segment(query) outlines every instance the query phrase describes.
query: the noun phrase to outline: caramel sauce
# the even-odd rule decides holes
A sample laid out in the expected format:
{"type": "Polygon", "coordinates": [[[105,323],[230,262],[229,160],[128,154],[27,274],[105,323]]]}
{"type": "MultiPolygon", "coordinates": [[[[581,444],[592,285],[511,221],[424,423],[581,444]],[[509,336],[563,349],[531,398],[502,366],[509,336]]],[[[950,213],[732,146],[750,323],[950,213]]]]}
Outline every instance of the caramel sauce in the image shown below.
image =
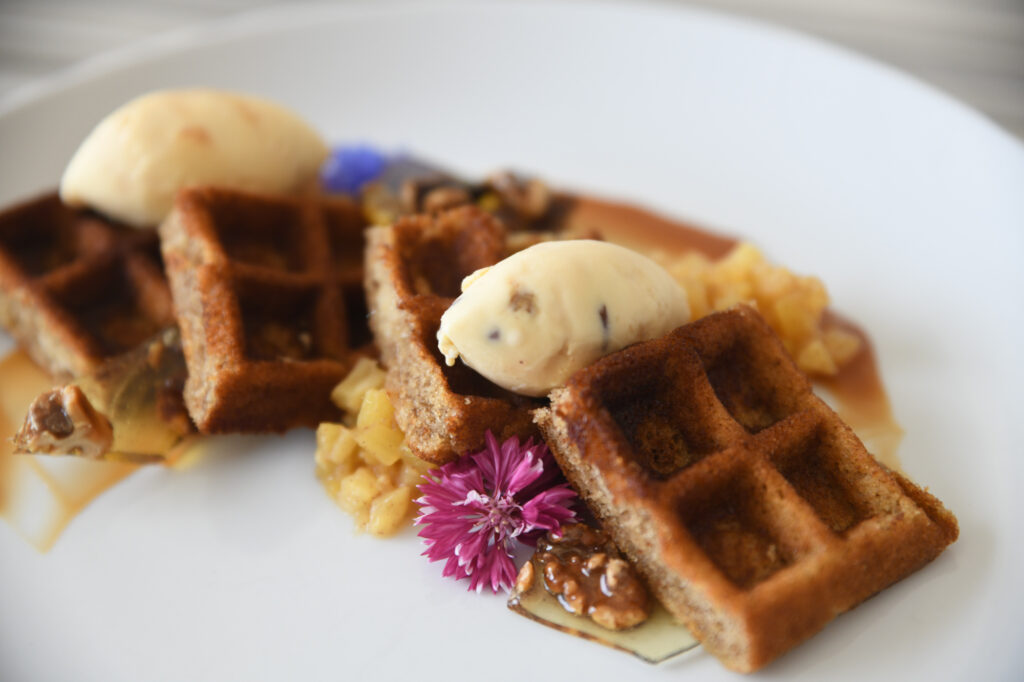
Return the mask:
{"type": "Polygon", "coordinates": [[[0,442],[0,516],[10,523],[13,528],[40,551],[48,550],[71,520],[95,498],[134,471],[135,465],[119,462],[97,462],[67,457],[59,458],[14,454],[12,438],[21,425],[29,406],[38,395],[52,388],[52,379],[34,364],[23,351],[15,351],[0,360],[0,442]]]}
{"type": "Polygon", "coordinates": [[[558,533],[549,532],[539,539],[532,561],[540,568],[545,588],[568,612],[587,617],[607,630],[622,630],[637,626],[650,617],[651,599],[648,591],[632,564],[623,559],[618,550],[604,531],[584,524],[563,524],[558,533]]]}
{"type": "Polygon", "coordinates": [[[570,232],[581,237],[596,232],[611,241],[638,250],[660,249],[671,254],[679,254],[696,250],[713,259],[721,258],[738,244],[738,240],[703,230],[687,223],[663,217],[649,211],[628,204],[593,197],[577,196],[566,221],[570,232]]]}
{"type": "Polygon", "coordinates": [[[861,340],[861,351],[842,367],[836,376],[816,379],[818,383],[834,401],[837,413],[857,434],[880,462],[891,469],[902,471],[897,451],[905,433],[896,420],[880,374],[872,344],[865,331],[852,322],[833,311],[826,311],[825,325],[833,325],[857,335],[861,340]]]}
{"type": "MultiPolygon", "coordinates": [[[[837,326],[861,338],[861,350],[832,377],[813,377],[816,386],[832,403],[840,417],[853,429],[880,462],[894,470],[901,470],[897,452],[903,433],[892,412],[890,402],[882,381],[870,339],[864,331],[851,321],[832,311],[826,311],[824,327],[837,326]]],[[[590,197],[576,196],[566,221],[570,234],[579,237],[599,235],[617,243],[642,251],[679,255],[691,251],[698,251],[711,258],[721,258],[739,243],[736,239],[708,232],[690,224],[665,218],[643,209],[626,204],[590,197]]]]}

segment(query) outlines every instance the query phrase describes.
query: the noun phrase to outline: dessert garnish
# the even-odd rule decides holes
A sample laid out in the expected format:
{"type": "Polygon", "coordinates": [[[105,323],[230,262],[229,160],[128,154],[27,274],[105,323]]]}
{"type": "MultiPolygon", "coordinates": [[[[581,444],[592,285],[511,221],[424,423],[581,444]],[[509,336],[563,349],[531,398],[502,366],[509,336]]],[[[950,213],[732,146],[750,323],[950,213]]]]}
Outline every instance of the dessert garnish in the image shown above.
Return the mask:
{"type": "Polygon", "coordinates": [[[512,587],[516,574],[512,554],[515,541],[531,543],[543,531],[556,531],[565,523],[576,517],[572,505],[577,495],[564,481],[546,445],[529,440],[522,444],[515,436],[500,443],[488,430],[485,448],[430,471],[425,477],[427,481],[418,486],[422,495],[416,502],[422,507],[415,523],[423,527],[419,534],[425,541],[427,549],[423,554],[433,561],[446,561],[442,576],[470,579],[469,589],[479,592],[487,585],[494,592],[512,587]]]}
{"type": "Polygon", "coordinates": [[[540,243],[525,249],[492,266],[478,270],[462,280],[462,294],[443,314],[437,334],[438,346],[448,366],[453,366],[458,358],[492,382],[515,393],[538,397],[563,384],[574,371],[634,342],[657,337],[690,320],[686,292],[661,266],[639,253],[617,245],[593,240],[569,240],[540,243]]]}
{"type": "Polygon", "coordinates": [[[171,327],[131,351],[111,358],[94,371],[64,386],[42,394],[33,403],[14,441],[18,453],[73,455],[94,459],[110,459],[119,461],[172,463],[184,450],[185,439],[195,433],[183,403],[181,390],[187,374],[177,328],[171,327]]]}
{"type": "Polygon", "coordinates": [[[578,523],[562,526],[561,535],[549,533],[537,542],[537,551],[521,569],[508,601],[509,610],[565,633],[600,643],[632,654],[650,663],[657,663],[696,647],[699,643],[684,626],[676,622],[658,602],[649,597],[646,587],[639,580],[632,565],[625,560],[605,532],[578,523]]]}
{"type": "Polygon", "coordinates": [[[136,470],[135,464],[107,461],[98,462],[80,457],[55,458],[15,455],[13,437],[32,401],[53,386],[53,379],[35,364],[23,350],[16,350],[0,359],[0,491],[0,516],[12,530],[41,552],[50,549],[71,520],[97,496],[136,470]]]}
{"type": "Polygon", "coordinates": [[[412,455],[404,441],[404,435],[395,423],[393,407],[389,395],[383,388],[385,373],[373,359],[360,358],[346,377],[331,391],[331,399],[343,412],[343,423],[323,422],[316,428],[316,474],[329,497],[353,517],[357,528],[379,537],[394,535],[412,520],[417,485],[431,465],[412,455]]]}
{"type": "MultiPolygon", "coordinates": [[[[567,611],[588,617],[606,629],[619,630],[635,627],[646,620],[650,613],[652,601],[646,588],[629,562],[624,559],[609,537],[602,531],[584,524],[578,523],[564,526],[558,534],[548,533],[538,541],[534,559],[541,572],[545,589],[554,596],[567,611]]],[[[532,570],[524,567],[516,581],[527,580],[532,570]]]]}
{"type": "Polygon", "coordinates": [[[15,434],[14,441],[17,453],[53,454],[57,453],[77,455],[92,459],[99,459],[110,450],[113,439],[113,431],[109,420],[95,410],[79,387],[70,385],[48,391],[35,399],[31,405],[22,428],[15,434]]]}
{"type": "Polygon", "coordinates": [[[344,145],[334,148],[321,170],[321,186],[324,191],[360,198],[368,220],[374,225],[389,225],[403,215],[436,212],[464,205],[475,205],[497,216],[509,230],[545,231],[559,228],[574,200],[571,196],[554,192],[540,179],[522,175],[505,170],[493,173],[481,181],[465,180],[436,164],[404,153],[386,153],[366,145],[344,145]]]}
{"type": "Polygon", "coordinates": [[[802,371],[818,377],[834,375],[864,349],[861,339],[826,316],[829,295],[822,281],[816,277],[798,274],[782,266],[768,262],[757,247],[748,242],[739,242],[720,259],[713,260],[695,250],[669,260],[664,265],[687,291],[693,320],[699,319],[713,312],[725,310],[739,303],[746,303],[755,307],[779,336],[789,353],[802,371]]]}
{"type": "Polygon", "coordinates": [[[370,145],[356,144],[354,145],[343,145],[333,148],[320,170],[320,178],[322,187],[329,192],[344,194],[354,197],[358,196],[365,185],[379,178],[391,162],[388,156],[370,145]]]}
{"type": "Polygon", "coordinates": [[[125,104],[102,120],[83,142],[65,169],[60,188],[61,199],[69,206],[92,208],[111,218],[139,227],[154,227],[170,212],[176,192],[183,187],[213,185],[256,192],[294,193],[313,185],[328,148],[318,134],[298,116],[277,103],[253,96],[215,90],[197,89],[156,91],[125,104]]]}

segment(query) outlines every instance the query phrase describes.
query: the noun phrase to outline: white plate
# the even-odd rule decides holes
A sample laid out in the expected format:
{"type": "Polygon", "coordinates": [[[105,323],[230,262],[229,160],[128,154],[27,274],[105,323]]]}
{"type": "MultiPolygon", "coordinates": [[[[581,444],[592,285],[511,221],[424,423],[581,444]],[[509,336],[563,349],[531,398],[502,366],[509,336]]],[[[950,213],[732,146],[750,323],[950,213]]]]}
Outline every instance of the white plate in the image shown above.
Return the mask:
{"type": "MultiPolygon", "coordinates": [[[[474,173],[510,164],[539,173],[554,182],[622,196],[753,239],[778,261],[825,278],[837,306],[871,330],[906,438],[901,453],[905,468],[959,515],[963,537],[933,564],[849,613],[762,674],[791,679],[1007,679],[1021,672],[1022,463],[1021,388],[1024,209],[1024,148],[974,112],[898,74],[844,52],[772,28],[701,13],[646,6],[527,5],[424,8],[307,8],[274,11],[176,36],[91,63],[6,104],[0,117],[0,201],[54,185],[71,151],[100,116],[131,97],[154,88],[203,84],[252,91],[279,99],[306,115],[332,140],[365,139],[389,147],[404,146],[474,173]]],[[[184,474],[148,469],[103,496],[74,521],[51,553],[41,555],[0,526],[0,678],[7,680],[451,679],[724,679],[730,675],[703,652],[655,668],[589,643],[557,635],[505,611],[503,598],[469,594],[421,558],[412,533],[389,542],[356,535],[313,478],[311,433],[301,431],[284,438],[227,438],[201,466],[184,474]]]]}

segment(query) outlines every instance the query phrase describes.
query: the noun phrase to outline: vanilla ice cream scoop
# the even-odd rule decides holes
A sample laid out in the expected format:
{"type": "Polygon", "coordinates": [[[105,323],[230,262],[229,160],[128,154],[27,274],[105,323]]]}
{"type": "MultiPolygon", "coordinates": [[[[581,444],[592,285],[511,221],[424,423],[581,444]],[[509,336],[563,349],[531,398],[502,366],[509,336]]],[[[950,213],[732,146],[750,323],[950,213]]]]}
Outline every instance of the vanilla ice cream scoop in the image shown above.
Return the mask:
{"type": "Polygon", "coordinates": [[[259,192],[288,193],[312,183],[328,151],[321,137],[295,114],[272,102],[251,96],[214,90],[161,90],[135,99],[108,115],[85,139],[65,169],[60,188],[61,199],[70,206],[87,206],[115,219],[140,227],[157,225],[170,211],[177,190],[185,186],[214,185],[259,192]]]}
{"type": "Polygon", "coordinates": [[[461,356],[463,362],[493,382],[516,393],[538,397],[565,383],[571,374],[601,357],[636,342],[656,337],[690,320],[685,290],[656,262],[629,249],[601,241],[577,240],[542,243],[523,250],[489,268],[480,269],[463,280],[461,295],[443,315],[437,336],[439,347],[450,367],[461,356]]]}

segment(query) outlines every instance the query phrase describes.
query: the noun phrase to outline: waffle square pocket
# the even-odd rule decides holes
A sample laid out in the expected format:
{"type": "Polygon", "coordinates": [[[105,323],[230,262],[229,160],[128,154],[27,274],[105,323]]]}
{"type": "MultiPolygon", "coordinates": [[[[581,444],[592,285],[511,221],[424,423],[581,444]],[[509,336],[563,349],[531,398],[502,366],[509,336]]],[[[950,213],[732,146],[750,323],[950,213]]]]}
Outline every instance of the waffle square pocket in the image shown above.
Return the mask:
{"type": "Polygon", "coordinates": [[[0,215],[0,323],[40,366],[61,380],[89,374],[106,360],[129,350],[174,323],[170,293],[160,265],[156,231],[130,228],[110,221],[95,213],[66,207],[54,192],[9,208],[0,215]]]}
{"type": "Polygon", "coordinates": [[[189,375],[185,388],[185,404],[201,432],[272,432],[339,419],[339,410],[329,399],[331,389],[345,377],[358,356],[373,353],[362,287],[365,222],[357,205],[343,198],[293,197],[254,194],[217,188],[198,188],[179,192],[172,215],[159,227],[163,255],[178,318],[189,375]]]}
{"type": "Polygon", "coordinates": [[[634,560],[660,601],[725,665],[739,671],[754,671],[823,628],[832,618],[933,560],[959,534],[956,519],[939,501],[902,476],[878,464],[847,425],[814,392],[762,318],[750,307],[741,306],[678,328],[667,336],[623,349],[574,374],[565,388],[554,391],[550,407],[536,411],[536,417],[563,471],[619,545],[634,560]]]}

